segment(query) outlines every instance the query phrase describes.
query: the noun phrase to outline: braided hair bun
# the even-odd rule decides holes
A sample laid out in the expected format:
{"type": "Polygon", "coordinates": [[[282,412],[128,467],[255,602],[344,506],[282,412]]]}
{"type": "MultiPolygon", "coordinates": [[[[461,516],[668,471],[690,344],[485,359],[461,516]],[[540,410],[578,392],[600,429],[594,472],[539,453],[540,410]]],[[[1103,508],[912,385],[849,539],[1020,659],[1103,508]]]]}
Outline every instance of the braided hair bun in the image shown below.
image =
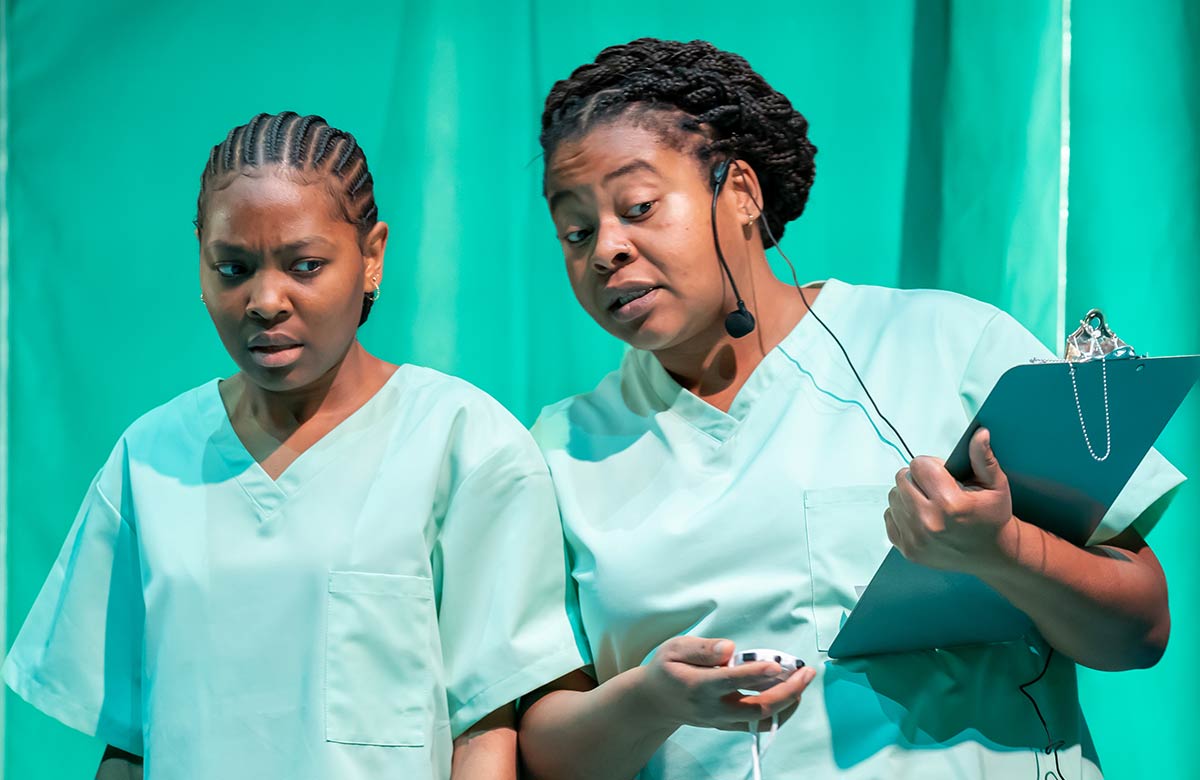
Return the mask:
{"type": "MultiPolygon", "coordinates": [[[[817,149],[807,138],[808,122],[783,94],[773,89],[741,56],[718,49],[706,41],[682,42],[643,38],[603,50],[593,62],[577,68],[569,78],[557,82],[547,96],[542,117],[540,141],[547,161],[562,141],[580,137],[596,126],[619,119],[656,124],[670,142],[698,134],[703,140],[694,151],[704,165],[729,156],[745,161],[756,171],[763,189],[764,216],[774,237],[782,237],[785,225],[803,212],[815,174],[814,157],[817,149]]],[[[771,246],[770,239],[764,235],[764,245],[771,246]]]]}

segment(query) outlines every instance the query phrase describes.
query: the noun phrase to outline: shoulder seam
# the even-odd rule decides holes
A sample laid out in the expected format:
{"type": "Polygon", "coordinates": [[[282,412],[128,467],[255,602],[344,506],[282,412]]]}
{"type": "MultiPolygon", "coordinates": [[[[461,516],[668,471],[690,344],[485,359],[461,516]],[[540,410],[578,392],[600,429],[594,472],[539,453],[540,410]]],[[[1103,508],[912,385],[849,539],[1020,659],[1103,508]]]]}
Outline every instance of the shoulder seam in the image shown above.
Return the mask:
{"type": "Polygon", "coordinates": [[[958,394],[961,399],[963,392],[963,384],[968,373],[967,369],[972,364],[988,330],[996,319],[1005,314],[1002,309],[996,308],[992,315],[990,316],[981,329],[974,345],[963,364],[957,389],[958,394]]]}

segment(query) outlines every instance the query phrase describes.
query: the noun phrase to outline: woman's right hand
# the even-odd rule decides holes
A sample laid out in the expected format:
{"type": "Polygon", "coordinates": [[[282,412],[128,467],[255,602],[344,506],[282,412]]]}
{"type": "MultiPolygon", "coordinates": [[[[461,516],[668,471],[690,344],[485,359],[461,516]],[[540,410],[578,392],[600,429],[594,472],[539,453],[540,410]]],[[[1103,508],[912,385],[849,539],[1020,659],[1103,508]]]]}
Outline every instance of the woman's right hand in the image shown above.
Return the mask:
{"type": "Polygon", "coordinates": [[[772,661],[759,661],[731,667],[727,665],[734,651],[734,643],[728,640],[680,636],[671,639],[660,646],[648,664],[643,667],[643,681],[639,688],[646,705],[656,711],[663,720],[673,726],[686,725],[729,730],[747,730],[752,722],[766,729],[774,716],[785,721],[800,700],[802,693],[815,676],[815,670],[805,666],[780,683],[781,667],[772,661]],[[748,695],[745,691],[759,691],[748,695]]]}

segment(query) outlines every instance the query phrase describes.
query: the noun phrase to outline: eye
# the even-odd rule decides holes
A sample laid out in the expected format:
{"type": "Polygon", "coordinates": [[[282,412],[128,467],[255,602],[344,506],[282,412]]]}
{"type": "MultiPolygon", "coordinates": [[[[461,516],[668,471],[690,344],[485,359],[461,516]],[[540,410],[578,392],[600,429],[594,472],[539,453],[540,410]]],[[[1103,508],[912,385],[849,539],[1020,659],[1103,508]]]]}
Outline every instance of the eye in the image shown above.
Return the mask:
{"type": "Polygon", "coordinates": [[[245,273],[247,269],[243,264],[235,262],[219,262],[214,265],[215,269],[220,276],[227,279],[237,278],[245,273]]]}
{"type": "Polygon", "coordinates": [[[313,258],[306,258],[296,262],[293,266],[293,271],[302,275],[310,275],[316,273],[325,265],[327,261],[313,258]]]}
{"type": "Polygon", "coordinates": [[[568,244],[577,245],[587,240],[590,236],[592,231],[589,229],[580,229],[571,231],[565,234],[563,238],[568,244]]]}
{"type": "Polygon", "coordinates": [[[649,201],[636,204],[625,212],[624,216],[633,219],[644,216],[650,212],[654,204],[654,201],[649,201]]]}

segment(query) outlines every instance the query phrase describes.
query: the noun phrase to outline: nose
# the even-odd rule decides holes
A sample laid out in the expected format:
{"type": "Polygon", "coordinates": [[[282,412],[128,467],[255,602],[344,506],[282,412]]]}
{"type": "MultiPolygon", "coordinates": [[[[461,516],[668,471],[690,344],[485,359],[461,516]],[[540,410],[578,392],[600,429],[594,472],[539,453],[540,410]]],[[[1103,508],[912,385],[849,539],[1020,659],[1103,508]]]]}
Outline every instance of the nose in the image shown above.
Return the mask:
{"type": "Polygon", "coordinates": [[[631,262],[636,258],[636,249],[625,231],[618,225],[609,225],[598,228],[592,259],[593,268],[599,273],[606,275],[631,262]]]}
{"type": "Polygon", "coordinates": [[[246,314],[250,317],[270,325],[287,318],[291,313],[292,308],[286,290],[288,279],[284,273],[265,270],[254,275],[249,284],[249,297],[246,304],[246,314]]]}

